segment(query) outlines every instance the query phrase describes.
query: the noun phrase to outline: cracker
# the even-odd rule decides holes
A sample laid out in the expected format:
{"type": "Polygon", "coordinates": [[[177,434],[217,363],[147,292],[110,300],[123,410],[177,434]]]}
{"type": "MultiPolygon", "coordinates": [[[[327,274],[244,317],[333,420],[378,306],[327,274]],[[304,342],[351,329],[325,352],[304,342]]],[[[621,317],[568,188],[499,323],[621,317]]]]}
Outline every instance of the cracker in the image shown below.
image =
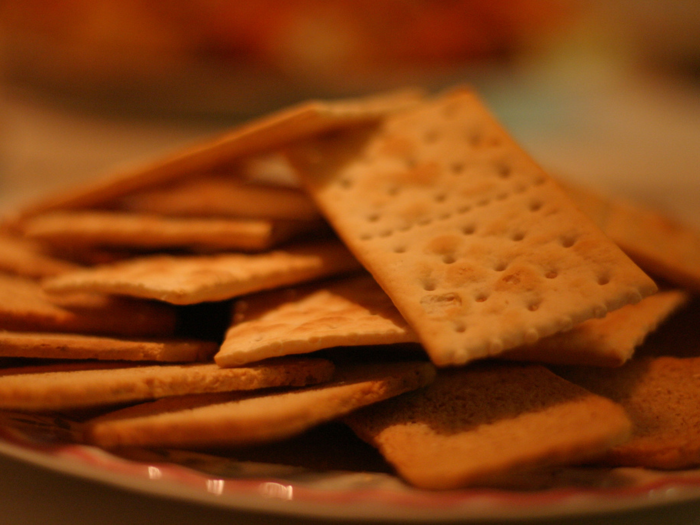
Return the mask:
{"type": "Polygon", "coordinates": [[[515,365],[479,363],[460,368],[440,370],[434,382],[423,390],[365,408],[344,419],[360,437],[376,447],[395,468],[400,476],[413,485],[429,489],[448,489],[503,482],[509,476],[548,466],[573,464],[599,455],[613,445],[626,439],[630,431],[630,423],[621,407],[602,397],[594,395],[558,377],[540,365],[515,365]]]}
{"type": "Polygon", "coordinates": [[[601,366],[620,366],[632,357],[636,348],[642,344],[647,336],[671,315],[688,303],[690,297],[687,292],[679,290],[662,291],[646,298],[634,305],[627,305],[610,313],[604,319],[591,319],[580,324],[569,331],[556,334],[540,340],[532,345],[528,345],[504,352],[501,356],[507,359],[534,361],[553,364],[559,364],[601,366]]]}
{"type": "Polygon", "coordinates": [[[51,359],[84,359],[171,362],[184,362],[205,361],[212,357],[218,349],[218,343],[203,340],[166,338],[151,339],[118,338],[102,336],[93,336],[81,334],[14,332],[2,330],[0,334],[0,356],[51,359]]]}
{"type": "Polygon", "coordinates": [[[207,256],[180,256],[158,255],[140,258],[66,274],[44,281],[44,289],[57,293],[89,291],[148,298],[175,304],[193,304],[208,301],[219,301],[254,292],[302,282],[357,269],[358,263],[342,244],[335,240],[316,242],[294,245],[284,249],[258,254],[218,254],[207,256]]]}
{"type": "Polygon", "coordinates": [[[690,225],[675,219],[657,210],[629,200],[607,196],[601,193],[569,183],[564,183],[568,193],[582,210],[639,265],[648,272],[678,286],[700,292],[700,230],[690,225]]]}
{"type": "Polygon", "coordinates": [[[124,249],[188,249],[206,251],[261,251],[269,249],[300,234],[322,230],[322,221],[276,221],[265,219],[189,218],[166,217],[148,214],[100,211],[70,211],[49,213],[28,219],[23,225],[23,232],[28,238],[61,247],[94,247],[124,249]]]}
{"type": "Polygon", "coordinates": [[[128,337],[173,336],[177,327],[177,310],[172,306],[155,302],[112,297],[95,294],[70,294],[60,297],[51,297],[44,293],[39,283],[16,276],[0,274],[0,295],[3,299],[0,303],[0,329],[17,331],[68,332],[92,334],[115,335],[128,337]]]}
{"type": "Polygon", "coordinates": [[[335,379],[331,383],[296,391],[248,396],[225,395],[176,398],[145,404],[113,412],[88,423],[85,436],[88,442],[107,448],[124,446],[235,446],[261,443],[278,440],[298,434],[317,425],[347,414],[353,410],[426,385],[434,378],[434,368],[427,362],[404,362],[404,363],[360,365],[338,369],[335,379]]]}
{"type": "Polygon", "coordinates": [[[31,240],[23,238],[0,233],[0,271],[34,279],[57,275],[69,271],[79,269],[78,265],[56,258],[44,253],[40,244],[31,240]]]}
{"type": "Polygon", "coordinates": [[[169,216],[208,217],[240,217],[262,219],[306,220],[319,219],[319,213],[313,201],[300,189],[266,184],[254,184],[239,180],[229,174],[213,174],[184,180],[162,187],[158,187],[125,196],[119,203],[119,207],[130,211],[159,214],[169,216]]]}
{"type": "Polygon", "coordinates": [[[56,194],[34,203],[19,211],[13,222],[20,221],[26,217],[59,209],[93,207],[132,192],[181,178],[208,172],[239,158],[273,150],[293,140],[340,128],[378,120],[390,113],[417,103],[423,95],[416,90],[405,90],[397,92],[353,100],[327,101],[309,101],[245,123],[216,137],[177,151],[144,165],[116,172],[60,194],[56,194]]]}
{"type": "Polygon", "coordinates": [[[418,335],[434,363],[440,366],[461,364],[534,341],[639,300],[657,290],[655,284],[571,202],[563,191],[519,148],[470,91],[457,90],[418,107],[386,118],[382,124],[306,141],[289,150],[289,156],[317,204],[341,238],[384,289],[418,335]]]}
{"type": "Polygon", "coordinates": [[[631,466],[666,469],[690,468],[700,466],[700,406],[697,401],[700,396],[700,357],[677,358],[665,356],[661,357],[642,357],[633,359],[620,368],[604,369],[585,367],[564,367],[554,369],[557,373],[591,391],[609,398],[623,406],[634,424],[631,439],[611,449],[598,463],[613,466],[631,466]]]}
{"type": "Polygon", "coordinates": [[[362,274],[317,283],[292,289],[276,290],[246,297],[237,301],[234,306],[233,321],[214,360],[221,366],[235,366],[249,362],[276,356],[305,353],[336,346],[381,345],[408,342],[417,342],[417,337],[398,312],[387,296],[369,275],[362,274]]]}
{"type": "Polygon", "coordinates": [[[0,408],[20,410],[49,410],[119,404],[188,394],[238,391],[287,386],[302,386],[329,380],[334,370],[332,363],[326,359],[288,358],[243,367],[223,369],[212,363],[168,364],[119,368],[110,367],[91,369],[32,373],[31,367],[27,370],[18,369],[16,374],[7,374],[0,376],[0,408]]]}

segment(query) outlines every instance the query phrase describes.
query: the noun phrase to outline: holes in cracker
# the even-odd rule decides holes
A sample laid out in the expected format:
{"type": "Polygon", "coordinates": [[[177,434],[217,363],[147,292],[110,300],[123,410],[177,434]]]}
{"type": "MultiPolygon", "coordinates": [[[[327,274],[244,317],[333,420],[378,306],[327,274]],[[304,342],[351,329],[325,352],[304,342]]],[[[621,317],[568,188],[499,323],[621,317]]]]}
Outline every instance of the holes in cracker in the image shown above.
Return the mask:
{"type": "Polygon", "coordinates": [[[452,264],[456,262],[456,257],[452,254],[446,254],[442,256],[442,262],[445,264],[452,264]]]}
{"type": "Polygon", "coordinates": [[[406,253],[407,249],[408,248],[404,245],[397,245],[393,247],[393,252],[397,254],[401,254],[406,253]]]}
{"type": "Polygon", "coordinates": [[[529,311],[534,312],[538,310],[539,310],[541,303],[540,301],[532,301],[528,303],[527,308],[529,311]]]}
{"type": "Polygon", "coordinates": [[[424,279],[422,282],[422,288],[426,291],[434,291],[437,287],[437,283],[432,279],[424,279]]]}
{"type": "Polygon", "coordinates": [[[598,284],[602,286],[609,284],[611,280],[610,276],[606,273],[607,274],[602,274],[598,276],[597,281],[598,284]]]}
{"type": "Polygon", "coordinates": [[[513,232],[511,236],[511,240],[518,242],[524,240],[525,236],[525,232],[519,231],[515,231],[517,232],[513,232]]]}
{"type": "Polygon", "coordinates": [[[379,213],[375,212],[373,212],[366,217],[366,220],[371,223],[375,223],[379,221],[380,217],[381,217],[379,213]]]}
{"type": "Polygon", "coordinates": [[[462,333],[466,332],[467,326],[466,328],[466,324],[460,321],[458,321],[454,323],[453,328],[456,333],[462,333]]]}
{"type": "Polygon", "coordinates": [[[440,137],[440,135],[439,131],[435,130],[429,130],[425,133],[424,138],[424,142],[429,144],[432,143],[436,142],[440,137]]]}
{"type": "Polygon", "coordinates": [[[484,292],[481,292],[477,294],[474,299],[476,302],[481,303],[486,302],[489,297],[489,295],[488,294],[484,292]]]}
{"type": "Polygon", "coordinates": [[[547,271],[545,274],[545,278],[549,279],[553,279],[557,278],[559,274],[557,270],[552,269],[552,270],[547,271]]]}
{"type": "Polygon", "coordinates": [[[453,162],[450,166],[450,170],[452,174],[456,175],[460,175],[464,172],[465,168],[465,164],[462,162],[453,162]]]}
{"type": "Polygon", "coordinates": [[[462,234],[467,235],[473,235],[476,231],[477,228],[475,223],[471,223],[462,227],[461,230],[462,234]]]}
{"type": "Polygon", "coordinates": [[[446,201],[447,197],[447,194],[443,192],[441,192],[434,195],[434,201],[438,203],[442,203],[446,201]]]}
{"type": "Polygon", "coordinates": [[[561,245],[565,248],[569,248],[573,247],[577,240],[576,236],[572,235],[565,235],[567,236],[562,236],[560,240],[561,245]]]}
{"type": "Polygon", "coordinates": [[[499,261],[494,265],[493,269],[497,272],[501,272],[505,271],[508,266],[508,263],[504,261],[499,261]]]}
{"type": "Polygon", "coordinates": [[[528,203],[528,209],[532,212],[536,212],[542,209],[543,205],[543,202],[538,199],[534,199],[528,203]]]}
{"type": "Polygon", "coordinates": [[[353,182],[351,179],[347,178],[343,178],[339,180],[339,184],[341,188],[346,189],[352,188],[353,182]]]}
{"type": "Polygon", "coordinates": [[[504,161],[496,163],[495,170],[496,168],[496,174],[500,177],[505,179],[510,177],[512,173],[512,166],[504,161]]]}

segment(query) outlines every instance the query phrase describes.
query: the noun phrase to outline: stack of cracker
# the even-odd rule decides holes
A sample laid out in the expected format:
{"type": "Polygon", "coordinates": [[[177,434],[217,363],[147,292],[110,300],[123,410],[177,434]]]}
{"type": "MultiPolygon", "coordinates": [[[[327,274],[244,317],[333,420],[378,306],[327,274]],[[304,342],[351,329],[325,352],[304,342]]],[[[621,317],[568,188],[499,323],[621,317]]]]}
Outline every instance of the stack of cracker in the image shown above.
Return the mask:
{"type": "Polygon", "coordinates": [[[462,87],[430,98],[411,90],[350,101],[308,102],[247,123],[220,136],[145,165],[107,176],[18,210],[5,221],[0,240],[0,329],[0,410],[68,415],[75,420],[74,440],[112,450],[130,447],[231,448],[279,443],[327,423],[340,424],[377,449],[390,470],[411,485],[427,489],[451,489],[477,485],[508,485],[513,478],[545,468],[589,464],[679,468],[700,464],[694,433],[700,419],[688,399],[700,392],[693,375],[700,357],[637,356],[651,332],[689,304],[691,291],[700,289],[700,239],[692,228],[676,224],[673,237],[665,234],[668,221],[657,212],[565,186],[549,177],[507,133],[471,90],[462,87]],[[651,239],[639,239],[638,223],[645,219],[651,239]],[[654,235],[664,239],[664,250],[655,250],[654,235]],[[664,424],[648,422],[662,412],[664,424]],[[668,396],[653,396],[667,384],[668,396]]]}

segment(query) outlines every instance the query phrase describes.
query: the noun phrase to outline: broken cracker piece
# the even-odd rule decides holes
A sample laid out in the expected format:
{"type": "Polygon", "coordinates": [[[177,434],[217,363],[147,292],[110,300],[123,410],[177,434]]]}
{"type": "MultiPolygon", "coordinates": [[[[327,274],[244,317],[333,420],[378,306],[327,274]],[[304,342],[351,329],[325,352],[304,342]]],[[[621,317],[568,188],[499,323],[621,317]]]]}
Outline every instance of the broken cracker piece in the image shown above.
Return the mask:
{"type": "Polygon", "coordinates": [[[458,90],[389,117],[377,125],[345,131],[301,143],[288,150],[289,158],[327,220],[362,264],[372,274],[416,332],[435,365],[458,365],[541,339],[655,293],[657,285],[586,217],[557,185],[514,142],[470,91],[458,90]]]}
{"type": "Polygon", "coordinates": [[[159,255],[134,259],[66,274],[44,281],[44,289],[54,293],[88,291],[148,298],[175,304],[193,304],[208,301],[219,301],[254,292],[298,283],[358,269],[359,263],[336,239],[292,245],[284,249],[256,254],[227,253],[204,256],[177,256],[159,255]]]}
{"type": "Polygon", "coordinates": [[[269,442],[293,436],[317,425],[347,414],[361,407],[422,387],[431,382],[435,374],[435,368],[427,362],[404,362],[400,363],[375,363],[338,369],[334,381],[320,386],[299,390],[248,396],[234,395],[190,396],[157,401],[117,411],[88,422],[85,433],[85,441],[106,448],[129,446],[237,446],[269,442]]]}
{"type": "Polygon", "coordinates": [[[331,279],[292,289],[275,290],[254,295],[239,300],[234,304],[233,321],[215,358],[219,366],[236,366],[249,362],[276,356],[305,353],[337,346],[376,345],[409,342],[417,342],[417,337],[398,312],[387,296],[370,275],[362,274],[343,278],[331,279]]]}
{"type": "Polygon", "coordinates": [[[421,488],[440,490],[501,483],[510,476],[547,466],[574,464],[600,455],[629,436],[631,423],[620,406],[564,380],[539,365],[479,363],[460,368],[440,370],[434,382],[423,390],[370,406],[347,416],[344,420],[364,440],[378,448],[387,461],[395,467],[399,475],[411,484],[421,488]]]}

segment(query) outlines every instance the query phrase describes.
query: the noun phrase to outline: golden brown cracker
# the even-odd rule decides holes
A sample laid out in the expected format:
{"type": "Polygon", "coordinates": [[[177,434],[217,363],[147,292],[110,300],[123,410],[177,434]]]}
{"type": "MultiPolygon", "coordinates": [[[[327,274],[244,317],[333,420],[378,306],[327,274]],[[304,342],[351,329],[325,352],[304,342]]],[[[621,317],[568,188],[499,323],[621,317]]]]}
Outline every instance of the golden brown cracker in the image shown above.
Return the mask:
{"type": "Polygon", "coordinates": [[[158,215],[103,211],[69,211],[49,213],[28,219],[23,225],[23,234],[29,238],[59,247],[90,247],[138,250],[149,250],[188,249],[198,251],[261,251],[266,250],[303,233],[322,232],[322,221],[277,221],[266,219],[196,218],[163,217],[158,215]]]}
{"type": "Polygon", "coordinates": [[[18,236],[0,233],[0,272],[12,274],[34,279],[38,279],[51,276],[78,269],[78,265],[52,256],[44,251],[40,243],[18,236]]]}
{"type": "Polygon", "coordinates": [[[80,293],[54,297],[43,292],[40,284],[32,280],[0,274],[0,294],[4,298],[0,303],[0,329],[20,331],[34,331],[65,332],[112,335],[131,337],[148,336],[172,336],[177,328],[177,311],[172,306],[155,302],[113,297],[96,294],[80,293]]]}
{"type": "Polygon", "coordinates": [[[559,367],[555,369],[557,373],[593,392],[609,398],[623,406],[633,423],[631,439],[611,449],[598,463],[615,466],[632,466],[665,469],[691,468],[700,465],[700,406],[697,401],[700,396],[700,358],[650,357],[633,358],[622,367],[611,369],[602,369],[590,367],[559,367]]]}
{"type": "Polygon", "coordinates": [[[416,90],[404,90],[355,100],[321,101],[305,102],[247,122],[218,136],[176,151],[144,165],[112,173],[80,186],[38,201],[19,211],[13,222],[38,214],[61,209],[92,207],[120,197],[128,193],[182,178],[211,171],[242,157],[253,155],[276,149],[288,142],[332,130],[378,120],[390,113],[417,103],[423,94],[416,90]]]}
{"type": "Polygon", "coordinates": [[[440,370],[434,382],[423,390],[365,408],[348,416],[345,420],[360,437],[376,447],[406,481],[418,487],[430,489],[449,489],[502,482],[505,477],[546,466],[573,464],[599,455],[613,445],[626,439],[630,431],[630,423],[621,407],[602,397],[594,395],[558,377],[539,365],[526,365],[480,363],[458,368],[440,370]]]}
{"type": "Polygon", "coordinates": [[[37,332],[13,332],[2,330],[0,334],[0,356],[51,359],[83,359],[170,362],[185,362],[204,361],[210,359],[218,349],[219,345],[213,341],[173,338],[147,339],[123,338],[77,334],[37,332]]]}
{"type": "Polygon", "coordinates": [[[270,291],[240,299],[234,304],[233,321],[214,360],[221,366],[235,366],[249,362],[276,356],[305,353],[336,346],[379,345],[408,342],[417,342],[417,337],[398,312],[388,297],[368,274],[361,274],[343,278],[331,279],[301,287],[270,291]]]}
{"type": "Polygon", "coordinates": [[[283,249],[257,254],[230,253],[194,256],[180,256],[158,255],[134,259],[66,274],[44,281],[44,288],[55,293],[86,291],[125,295],[158,300],[176,304],[193,304],[208,301],[219,301],[254,292],[316,279],[357,269],[358,263],[342,244],[334,239],[287,246],[283,249]]]}
{"type": "Polygon", "coordinates": [[[7,374],[0,376],[0,408],[20,410],[55,410],[69,408],[109,405],[197,393],[227,392],[285,386],[302,386],[329,380],[334,370],[332,363],[326,359],[291,358],[259,363],[245,367],[223,369],[212,363],[166,364],[119,368],[114,367],[37,373],[18,369],[16,374],[7,374]]]}
{"type": "Polygon", "coordinates": [[[633,356],[636,348],[644,342],[645,338],[670,316],[684,306],[690,299],[689,294],[681,290],[670,290],[660,292],[644,299],[637,304],[627,305],[610,313],[602,319],[591,319],[580,324],[566,332],[561,332],[540,340],[532,345],[527,345],[502,353],[501,357],[508,359],[531,361],[554,364],[602,366],[620,366],[633,356]]]}
{"type": "Polygon", "coordinates": [[[163,400],[117,411],[89,422],[85,434],[87,442],[109,448],[125,446],[237,446],[278,440],[295,435],[319,424],[347,414],[353,410],[426,385],[434,378],[434,367],[422,361],[363,365],[339,369],[333,381],[319,386],[300,390],[249,396],[222,395],[210,396],[192,396],[163,400]]]}
{"type": "Polygon", "coordinates": [[[320,215],[313,201],[300,189],[269,184],[256,184],[240,180],[229,174],[212,174],[184,180],[162,187],[157,187],[125,196],[118,204],[123,209],[136,212],[185,217],[235,217],[305,221],[318,219],[320,215]]]}
{"type": "Polygon", "coordinates": [[[387,117],[381,124],[307,141],[290,150],[290,158],[330,224],[387,293],[415,331],[434,362],[440,366],[461,364],[537,340],[638,300],[656,291],[656,285],[572,203],[563,191],[515,143],[471,92],[459,89],[415,108],[387,117]]]}
{"type": "Polygon", "coordinates": [[[646,271],[675,285],[688,288],[696,292],[700,292],[700,230],[656,209],[625,199],[608,196],[596,191],[566,182],[565,187],[568,193],[585,213],[638,264],[646,271]]]}

